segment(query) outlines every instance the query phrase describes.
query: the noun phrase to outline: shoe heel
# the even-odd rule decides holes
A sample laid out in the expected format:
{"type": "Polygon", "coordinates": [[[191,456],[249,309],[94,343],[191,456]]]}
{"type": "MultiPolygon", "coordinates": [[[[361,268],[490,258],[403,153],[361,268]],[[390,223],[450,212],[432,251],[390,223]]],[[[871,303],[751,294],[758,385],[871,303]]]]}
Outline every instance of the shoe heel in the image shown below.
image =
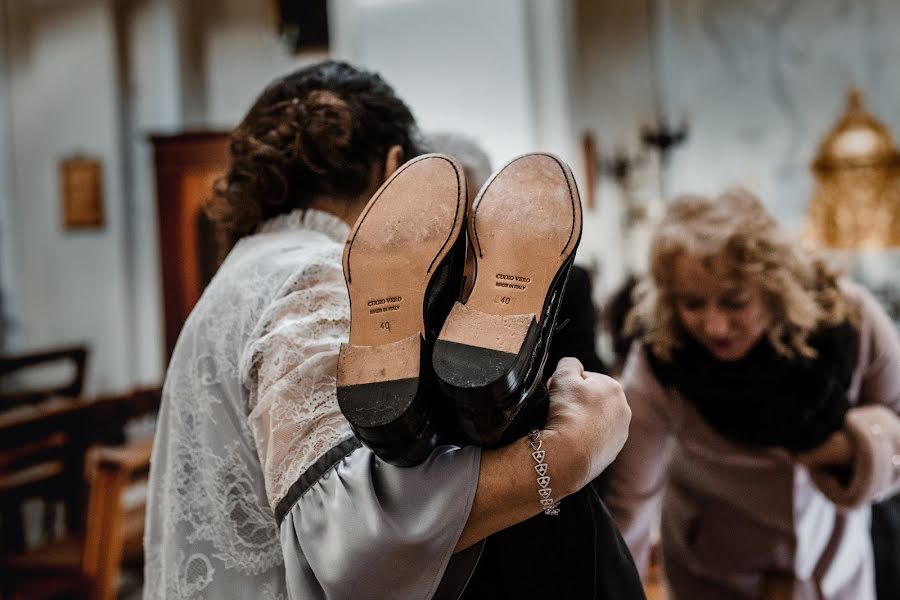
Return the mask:
{"type": "Polygon", "coordinates": [[[424,347],[421,336],[415,335],[395,342],[376,346],[357,346],[342,343],[339,356],[337,378],[337,396],[340,408],[357,437],[364,440],[382,460],[398,466],[412,466],[425,460],[435,445],[436,439],[421,392],[426,383],[422,379],[420,369],[424,347]]]}
{"type": "Polygon", "coordinates": [[[520,399],[515,392],[525,377],[532,358],[526,348],[534,348],[539,332],[534,315],[501,315],[485,313],[456,302],[447,319],[436,342],[432,360],[434,371],[444,392],[454,399],[463,429],[469,437],[484,445],[493,445],[499,442],[504,431],[519,410],[520,399]]]}

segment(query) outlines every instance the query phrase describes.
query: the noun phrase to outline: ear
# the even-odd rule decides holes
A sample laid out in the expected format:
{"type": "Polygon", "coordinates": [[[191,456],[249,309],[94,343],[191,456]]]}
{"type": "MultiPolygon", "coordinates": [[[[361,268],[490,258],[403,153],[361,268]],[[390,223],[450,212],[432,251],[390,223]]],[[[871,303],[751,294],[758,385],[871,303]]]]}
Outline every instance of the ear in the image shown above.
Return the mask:
{"type": "Polygon", "coordinates": [[[392,145],[389,149],[385,157],[383,180],[387,180],[405,161],[403,149],[401,145],[392,145]]]}

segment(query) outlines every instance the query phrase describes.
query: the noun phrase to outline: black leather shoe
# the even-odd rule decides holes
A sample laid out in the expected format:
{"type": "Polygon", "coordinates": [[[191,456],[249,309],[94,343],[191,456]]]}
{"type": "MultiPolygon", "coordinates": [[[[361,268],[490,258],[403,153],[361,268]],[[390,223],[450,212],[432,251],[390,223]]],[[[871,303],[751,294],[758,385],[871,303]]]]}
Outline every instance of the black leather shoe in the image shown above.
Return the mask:
{"type": "Polygon", "coordinates": [[[480,191],[468,220],[470,242],[474,249],[476,265],[475,284],[465,303],[455,303],[434,345],[433,366],[442,389],[453,399],[463,430],[476,443],[487,446],[503,444],[546,419],[547,398],[540,379],[567,278],[581,236],[582,218],[580,199],[572,172],[564,162],[550,154],[530,154],[514,159],[493,176],[480,191]]]}
{"type": "Polygon", "coordinates": [[[348,343],[341,345],[337,377],[337,398],[342,412],[357,437],[385,461],[400,466],[412,466],[424,461],[438,442],[433,415],[439,413],[441,396],[431,368],[431,354],[435,337],[460,291],[464,258],[464,229],[467,191],[463,169],[453,158],[431,153],[406,162],[381,186],[362,212],[348,237],[343,256],[343,267],[351,303],[351,325],[348,343]]]}

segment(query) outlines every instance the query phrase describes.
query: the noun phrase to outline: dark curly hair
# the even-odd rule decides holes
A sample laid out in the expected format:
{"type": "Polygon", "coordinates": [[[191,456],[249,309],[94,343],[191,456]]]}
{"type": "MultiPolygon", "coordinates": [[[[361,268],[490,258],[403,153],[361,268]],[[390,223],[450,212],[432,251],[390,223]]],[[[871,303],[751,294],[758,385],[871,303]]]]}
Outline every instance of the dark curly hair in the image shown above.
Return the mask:
{"type": "Polygon", "coordinates": [[[317,196],[353,200],[372,186],[373,168],[383,167],[384,157],[392,146],[401,145],[406,160],[420,154],[421,144],[414,117],[406,105],[380,76],[343,62],[326,61],[297,71],[270,84],[260,95],[231,135],[229,167],[225,175],[217,181],[205,211],[216,227],[221,258],[243,237],[253,233],[264,220],[308,205],[317,196]]]}

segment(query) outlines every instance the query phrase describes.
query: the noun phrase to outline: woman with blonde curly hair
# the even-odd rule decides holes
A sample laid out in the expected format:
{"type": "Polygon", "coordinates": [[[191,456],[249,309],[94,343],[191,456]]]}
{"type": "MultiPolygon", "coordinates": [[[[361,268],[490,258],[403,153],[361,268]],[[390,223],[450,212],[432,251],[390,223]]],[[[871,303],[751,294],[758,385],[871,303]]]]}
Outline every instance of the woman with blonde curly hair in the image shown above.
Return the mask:
{"type": "Polygon", "coordinates": [[[674,200],[656,233],[650,253],[650,270],[628,322],[638,336],[625,366],[622,382],[634,414],[629,440],[609,472],[608,504],[640,568],[646,569],[655,515],[662,502],[661,540],[666,575],[674,598],[788,598],[864,599],[875,597],[868,505],[900,487],[900,341],[894,326],[870,294],[850,281],[841,280],[818,258],[794,241],[748,191],[732,190],[713,200],[692,195],[674,200]]]}

